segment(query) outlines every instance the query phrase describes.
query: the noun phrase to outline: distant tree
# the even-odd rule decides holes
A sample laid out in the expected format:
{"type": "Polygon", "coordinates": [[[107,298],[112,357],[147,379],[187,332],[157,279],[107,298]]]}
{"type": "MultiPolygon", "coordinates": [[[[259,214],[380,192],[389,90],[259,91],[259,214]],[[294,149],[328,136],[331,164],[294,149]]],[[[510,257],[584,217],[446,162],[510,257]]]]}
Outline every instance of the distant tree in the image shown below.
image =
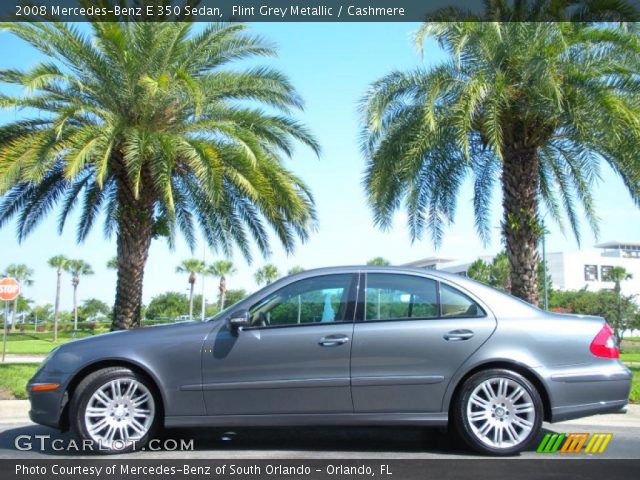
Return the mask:
{"type": "Polygon", "coordinates": [[[392,265],[390,261],[382,257],[376,257],[367,261],[366,265],[373,266],[387,266],[392,265]]]}
{"type": "Polygon", "coordinates": [[[54,311],[54,307],[50,304],[46,304],[44,305],[36,305],[32,307],[30,312],[27,318],[31,321],[37,322],[38,323],[50,321],[53,316],[54,311]]]}
{"type": "Polygon", "coordinates": [[[73,308],[74,330],[77,331],[78,313],[77,290],[80,282],[80,277],[94,274],[91,265],[80,259],[71,259],[66,262],[64,269],[72,276],[73,298],[73,308]]]}
{"type": "Polygon", "coordinates": [[[495,287],[505,291],[510,291],[510,272],[508,259],[506,254],[503,250],[495,256],[489,264],[482,259],[478,259],[471,264],[467,271],[467,275],[471,278],[495,287]]]}
{"type": "Polygon", "coordinates": [[[78,314],[81,319],[86,321],[87,320],[94,321],[101,317],[106,317],[110,314],[111,310],[108,304],[98,299],[92,298],[84,300],[82,304],[79,308],[79,312],[78,314]]]}
{"type": "MultiPolygon", "coordinates": [[[[16,279],[20,283],[21,287],[28,286],[33,284],[33,270],[24,264],[12,264],[7,267],[5,271],[5,275],[16,279]]],[[[21,289],[21,294],[13,300],[13,313],[11,325],[11,330],[15,331],[17,321],[18,299],[23,295],[23,291],[21,289]]]]}
{"type": "MultiPolygon", "coordinates": [[[[628,272],[624,267],[614,266],[608,271],[606,280],[614,282],[614,290],[616,297],[616,320],[618,324],[622,325],[623,321],[622,302],[621,283],[633,278],[632,274],[628,272]]],[[[621,337],[619,334],[618,337],[621,341],[621,337]]]]}
{"type": "Polygon", "coordinates": [[[272,264],[266,264],[261,268],[257,270],[255,274],[255,278],[256,282],[260,285],[267,285],[279,278],[280,274],[277,267],[272,264]]]}
{"type": "Polygon", "coordinates": [[[219,279],[219,306],[220,310],[224,310],[225,304],[225,297],[227,289],[226,277],[236,272],[236,269],[231,261],[227,260],[220,260],[212,263],[207,269],[207,273],[212,276],[219,279]]]}
{"type": "MultiPolygon", "coordinates": [[[[510,279],[511,279],[509,262],[505,251],[501,251],[493,259],[490,264],[479,258],[471,264],[466,272],[468,276],[476,280],[507,292],[511,292],[511,286],[510,279]]],[[[537,278],[539,295],[542,296],[544,288],[544,266],[542,260],[538,264],[538,273],[537,278]]],[[[552,287],[551,278],[547,272],[547,288],[549,292],[552,287]]]]}
{"type": "Polygon", "coordinates": [[[24,297],[22,294],[18,299],[16,311],[17,315],[22,318],[24,323],[24,318],[28,317],[28,316],[32,309],[32,305],[34,302],[34,300],[24,297]]]}
{"type": "Polygon", "coordinates": [[[467,276],[480,282],[491,285],[492,284],[491,271],[491,266],[484,260],[479,258],[470,265],[467,270],[467,276]]]}
{"type": "Polygon", "coordinates": [[[187,313],[189,309],[189,300],[186,294],[178,292],[165,292],[165,293],[154,296],[151,300],[146,310],[146,318],[151,320],[164,319],[168,318],[175,319],[187,313]]]}
{"type": "Polygon", "coordinates": [[[228,289],[226,292],[226,304],[230,306],[242,300],[248,296],[247,291],[243,289],[228,289]]]}
{"type": "Polygon", "coordinates": [[[205,268],[204,263],[200,260],[194,258],[190,258],[183,261],[176,269],[176,273],[188,273],[188,282],[190,287],[189,298],[189,320],[193,320],[194,287],[197,278],[196,274],[200,274],[204,272],[205,268]]]}
{"type": "Polygon", "coordinates": [[[62,274],[65,269],[66,265],[69,260],[68,258],[62,255],[58,255],[50,258],[48,261],[49,266],[56,269],[56,292],[54,308],[54,342],[57,341],[58,333],[58,325],[60,314],[60,302],[61,286],[62,274]]]}
{"type": "Polygon", "coordinates": [[[620,295],[620,303],[618,304],[618,295],[616,291],[604,289],[596,292],[583,289],[576,291],[566,291],[550,290],[549,306],[551,310],[559,312],[601,316],[609,322],[619,340],[623,339],[624,330],[640,327],[640,308],[634,300],[635,296],[620,295]],[[621,312],[618,316],[618,307],[621,312]]]}
{"type": "Polygon", "coordinates": [[[511,292],[511,278],[509,260],[506,251],[502,251],[492,260],[491,267],[491,272],[493,285],[507,292],[511,292]]]}
{"type": "Polygon", "coordinates": [[[288,275],[291,275],[303,272],[305,270],[303,267],[299,266],[292,266],[288,271],[288,275]]]}

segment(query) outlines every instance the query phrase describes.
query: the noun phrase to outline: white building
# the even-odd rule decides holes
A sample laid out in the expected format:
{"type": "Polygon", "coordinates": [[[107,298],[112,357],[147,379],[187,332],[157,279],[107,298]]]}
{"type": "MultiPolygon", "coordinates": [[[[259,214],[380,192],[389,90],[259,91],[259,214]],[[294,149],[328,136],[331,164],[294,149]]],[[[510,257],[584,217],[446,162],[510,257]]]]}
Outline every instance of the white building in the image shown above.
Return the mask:
{"type": "MultiPolygon", "coordinates": [[[[638,295],[640,301],[640,242],[627,242],[611,241],[595,245],[594,249],[569,252],[547,252],[547,269],[552,281],[552,288],[560,290],[577,290],[585,288],[594,291],[613,288],[613,282],[607,280],[607,272],[611,267],[621,266],[634,277],[621,283],[623,295],[638,295]]],[[[405,264],[407,266],[422,268],[431,268],[464,275],[474,259],[465,263],[452,259],[437,257],[431,257],[405,264]]],[[[493,256],[480,257],[487,262],[492,262],[493,256]]]]}

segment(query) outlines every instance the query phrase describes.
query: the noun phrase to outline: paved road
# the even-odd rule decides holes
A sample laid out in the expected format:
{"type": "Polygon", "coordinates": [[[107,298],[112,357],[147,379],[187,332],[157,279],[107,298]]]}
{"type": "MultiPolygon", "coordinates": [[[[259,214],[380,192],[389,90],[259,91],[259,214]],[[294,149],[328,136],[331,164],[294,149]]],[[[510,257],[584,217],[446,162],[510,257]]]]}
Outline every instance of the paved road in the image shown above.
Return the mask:
{"type": "MultiPolygon", "coordinates": [[[[139,458],[145,459],[194,458],[219,459],[258,458],[266,459],[281,458],[299,459],[334,458],[404,459],[409,458],[474,458],[473,454],[439,430],[414,428],[335,428],[239,429],[231,433],[220,429],[168,430],[160,440],[187,440],[193,439],[195,449],[191,451],[142,451],[127,455],[126,459],[139,458]]],[[[55,451],[51,448],[49,439],[45,440],[48,446],[44,451],[21,451],[15,448],[15,438],[19,435],[30,435],[35,446],[40,442],[32,436],[39,435],[51,435],[50,440],[60,439],[57,445],[66,444],[73,438],[70,434],[61,434],[52,429],[32,424],[6,424],[0,424],[0,458],[24,459],[80,457],[77,453],[55,451]]],[[[546,431],[561,432],[612,432],[613,437],[605,453],[594,458],[615,458],[640,459],[640,427],[609,426],[561,423],[546,426],[546,431]]],[[[541,455],[532,450],[522,454],[519,458],[569,458],[577,455],[541,455]]]]}

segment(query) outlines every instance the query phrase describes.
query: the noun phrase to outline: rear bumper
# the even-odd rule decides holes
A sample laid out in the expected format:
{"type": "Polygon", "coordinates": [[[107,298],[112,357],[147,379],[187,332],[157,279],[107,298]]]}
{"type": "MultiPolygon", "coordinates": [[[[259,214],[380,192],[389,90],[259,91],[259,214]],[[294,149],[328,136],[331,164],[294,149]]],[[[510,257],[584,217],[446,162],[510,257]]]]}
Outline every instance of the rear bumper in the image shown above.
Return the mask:
{"type": "Polygon", "coordinates": [[[559,407],[552,409],[552,423],[601,414],[612,413],[618,412],[627,405],[628,401],[626,400],[603,402],[581,405],[563,407],[559,407]]]}
{"type": "Polygon", "coordinates": [[[593,366],[552,371],[547,371],[545,376],[551,405],[551,422],[556,422],[594,415],[615,412],[627,405],[631,385],[632,375],[629,369],[619,362],[608,362],[604,365],[600,364],[593,366]]]}

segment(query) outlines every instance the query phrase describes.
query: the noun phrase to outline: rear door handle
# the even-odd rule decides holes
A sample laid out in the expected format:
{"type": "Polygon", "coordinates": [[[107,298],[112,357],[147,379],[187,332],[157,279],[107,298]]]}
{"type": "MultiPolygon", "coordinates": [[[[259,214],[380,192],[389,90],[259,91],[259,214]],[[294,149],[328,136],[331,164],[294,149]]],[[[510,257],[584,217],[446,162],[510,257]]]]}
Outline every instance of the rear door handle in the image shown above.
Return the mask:
{"type": "Polygon", "coordinates": [[[318,342],[320,346],[327,347],[338,346],[346,343],[349,341],[349,337],[342,335],[330,335],[322,338],[318,342]]]}
{"type": "Polygon", "coordinates": [[[443,338],[448,341],[462,341],[467,340],[472,338],[474,334],[471,330],[462,329],[450,331],[443,335],[443,338]]]}

